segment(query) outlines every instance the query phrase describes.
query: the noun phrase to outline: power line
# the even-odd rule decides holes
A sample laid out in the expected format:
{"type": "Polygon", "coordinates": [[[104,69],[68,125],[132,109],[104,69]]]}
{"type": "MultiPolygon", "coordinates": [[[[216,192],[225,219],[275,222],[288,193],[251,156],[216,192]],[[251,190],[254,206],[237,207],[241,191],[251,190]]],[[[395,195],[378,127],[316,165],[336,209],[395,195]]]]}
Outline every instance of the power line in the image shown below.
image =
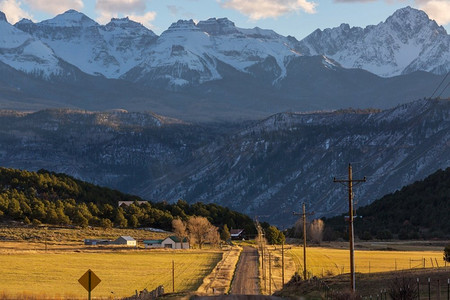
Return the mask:
{"type": "Polygon", "coordinates": [[[446,75],[435,90],[431,96],[430,99],[433,98],[433,97],[438,90],[445,81],[448,76],[450,73],[450,71],[448,71],[446,75]]]}
{"type": "Polygon", "coordinates": [[[446,89],[450,86],[450,80],[449,82],[437,97],[437,98],[441,97],[441,96],[446,89]]]}

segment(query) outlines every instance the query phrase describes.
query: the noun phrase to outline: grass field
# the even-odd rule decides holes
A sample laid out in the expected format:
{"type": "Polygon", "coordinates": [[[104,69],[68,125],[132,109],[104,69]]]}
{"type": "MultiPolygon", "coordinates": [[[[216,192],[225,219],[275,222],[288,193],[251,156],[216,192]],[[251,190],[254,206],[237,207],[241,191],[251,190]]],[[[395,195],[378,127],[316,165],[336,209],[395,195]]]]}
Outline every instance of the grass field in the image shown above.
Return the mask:
{"type": "Polygon", "coordinates": [[[222,257],[222,253],[218,251],[206,251],[186,250],[182,251],[162,250],[134,250],[119,252],[98,252],[94,253],[82,252],[55,252],[15,253],[0,254],[0,279],[0,291],[9,295],[22,294],[47,295],[53,298],[62,297],[85,298],[87,293],[77,280],[90,268],[102,281],[92,293],[93,297],[113,298],[133,295],[137,289],[139,291],[145,288],[151,290],[162,284],[168,292],[172,292],[172,259],[175,265],[175,291],[195,291],[200,285],[204,277],[209,274],[222,257]]]}
{"type": "MultiPolygon", "coordinates": [[[[385,251],[355,250],[355,272],[364,273],[385,272],[399,270],[440,267],[444,266],[443,255],[443,251],[385,251]]],[[[310,277],[315,276],[320,277],[337,275],[349,272],[349,251],[342,249],[307,247],[307,270],[310,277]]],[[[294,247],[286,252],[293,260],[296,268],[299,274],[303,274],[303,247],[294,247]]]]}

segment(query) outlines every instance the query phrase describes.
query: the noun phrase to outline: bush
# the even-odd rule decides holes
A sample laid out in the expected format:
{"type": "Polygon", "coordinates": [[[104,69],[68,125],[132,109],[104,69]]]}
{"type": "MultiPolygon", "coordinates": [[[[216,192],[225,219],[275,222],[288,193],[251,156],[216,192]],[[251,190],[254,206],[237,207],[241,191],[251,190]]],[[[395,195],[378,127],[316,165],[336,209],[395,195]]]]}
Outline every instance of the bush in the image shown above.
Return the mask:
{"type": "Polygon", "coordinates": [[[393,237],[392,233],[388,230],[380,230],[382,231],[378,231],[376,235],[376,238],[380,240],[389,240],[393,238],[393,237]]]}
{"type": "Polygon", "coordinates": [[[389,294],[392,300],[409,300],[416,299],[418,291],[417,290],[417,286],[412,278],[400,277],[399,277],[392,279],[389,290],[389,294]]]}
{"type": "Polygon", "coordinates": [[[444,249],[444,258],[443,256],[444,261],[449,262],[450,262],[450,245],[447,245],[444,249]]]}
{"type": "Polygon", "coordinates": [[[372,236],[370,232],[368,231],[364,231],[364,232],[360,237],[361,240],[366,240],[364,241],[372,240],[372,236]]]}

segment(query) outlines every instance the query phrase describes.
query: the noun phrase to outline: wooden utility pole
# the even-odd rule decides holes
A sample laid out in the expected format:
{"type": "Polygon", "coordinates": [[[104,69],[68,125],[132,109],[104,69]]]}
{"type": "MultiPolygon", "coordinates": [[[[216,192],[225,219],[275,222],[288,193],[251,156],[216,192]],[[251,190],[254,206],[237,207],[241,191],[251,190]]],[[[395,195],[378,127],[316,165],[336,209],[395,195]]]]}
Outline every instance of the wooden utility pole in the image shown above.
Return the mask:
{"type": "Polygon", "coordinates": [[[305,203],[303,203],[303,212],[302,214],[293,212],[294,215],[300,215],[302,216],[303,228],[303,254],[304,262],[303,267],[304,265],[303,275],[303,279],[306,280],[307,279],[307,275],[306,252],[306,216],[308,215],[312,215],[315,213],[313,212],[306,214],[306,210],[305,203]]]}
{"type": "Polygon", "coordinates": [[[268,252],[269,257],[268,255],[269,263],[269,295],[273,294],[272,293],[272,288],[271,290],[272,282],[272,277],[271,260],[271,255],[270,251],[268,251],[269,253],[268,252]]]}
{"type": "Polygon", "coordinates": [[[348,221],[349,223],[349,231],[350,265],[350,270],[351,288],[352,292],[356,292],[355,275],[354,251],[354,234],[353,225],[354,221],[353,204],[353,183],[357,183],[366,182],[366,176],[362,179],[358,179],[354,180],[352,177],[352,167],[349,162],[348,171],[348,180],[338,180],[334,177],[333,182],[342,183],[348,187],[349,211],[348,221]]]}
{"type": "Polygon", "coordinates": [[[284,272],[284,267],[285,269],[284,262],[284,240],[282,243],[282,287],[284,287],[285,280],[284,275],[285,275],[284,272]]]}
{"type": "Polygon", "coordinates": [[[172,280],[173,292],[175,292],[175,271],[174,264],[174,260],[172,260],[172,280]]]}

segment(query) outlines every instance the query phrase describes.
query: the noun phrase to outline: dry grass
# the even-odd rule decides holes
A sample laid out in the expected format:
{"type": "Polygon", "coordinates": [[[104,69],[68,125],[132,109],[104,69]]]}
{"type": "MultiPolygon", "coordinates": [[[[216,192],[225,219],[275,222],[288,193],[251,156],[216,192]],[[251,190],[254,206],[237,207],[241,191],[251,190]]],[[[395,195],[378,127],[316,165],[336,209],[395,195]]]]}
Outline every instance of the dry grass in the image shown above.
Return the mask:
{"type": "Polygon", "coordinates": [[[208,276],[204,278],[203,283],[197,290],[197,292],[205,294],[210,293],[220,294],[224,294],[228,292],[230,288],[234,273],[242,248],[240,247],[232,247],[224,252],[222,260],[218,263],[214,269],[208,276]]]}
{"type": "Polygon", "coordinates": [[[91,294],[97,299],[111,299],[133,295],[136,290],[153,289],[160,285],[164,285],[167,292],[172,292],[172,260],[175,264],[175,291],[194,291],[201,285],[203,278],[209,274],[222,257],[222,252],[215,250],[143,250],[141,244],[139,249],[115,246],[101,247],[84,245],[84,238],[100,238],[113,240],[122,235],[129,235],[138,240],[164,238],[169,234],[137,230],[110,229],[106,230],[97,228],[75,229],[50,227],[46,228],[20,228],[0,227],[0,279],[0,299],[86,299],[87,293],[77,280],[89,269],[93,270],[102,281],[91,294]]]}
{"type": "MultiPolygon", "coordinates": [[[[410,269],[440,267],[445,265],[442,256],[442,251],[387,251],[355,250],[355,271],[361,273],[387,272],[392,271],[410,269]]],[[[349,250],[313,247],[307,247],[307,271],[310,277],[314,276],[323,277],[337,275],[349,272],[349,250]]],[[[294,260],[296,269],[301,275],[303,271],[303,248],[299,247],[293,247],[286,253],[294,260]]]]}
{"type": "Polygon", "coordinates": [[[143,230],[129,229],[113,229],[91,228],[76,228],[78,229],[54,227],[50,226],[44,227],[3,227],[0,227],[0,252],[6,252],[10,251],[15,252],[20,250],[27,251],[40,251],[45,249],[62,251],[65,250],[72,250],[95,249],[95,247],[84,246],[84,239],[105,239],[114,240],[120,236],[125,235],[129,235],[139,241],[146,239],[162,239],[168,236],[170,233],[157,233],[143,230]]]}
{"type": "Polygon", "coordinates": [[[201,283],[203,278],[208,275],[221,258],[223,254],[219,251],[173,250],[133,250],[135,251],[94,253],[84,252],[47,252],[8,254],[0,254],[0,265],[4,266],[0,270],[0,291],[11,295],[27,293],[31,295],[40,294],[47,294],[51,296],[66,295],[73,295],[80,298],[87,294],[83,287],[78,283],[78,279],[90,268],[102,281],[93,292],[93,296],[100,297],[118,296],[122,297],[134,294],[135,290],[153,289],[160,285],[164,285],[167,291],[172,291],[172,259],[175,264],[175,291],[195,291],[201,283]]]}

